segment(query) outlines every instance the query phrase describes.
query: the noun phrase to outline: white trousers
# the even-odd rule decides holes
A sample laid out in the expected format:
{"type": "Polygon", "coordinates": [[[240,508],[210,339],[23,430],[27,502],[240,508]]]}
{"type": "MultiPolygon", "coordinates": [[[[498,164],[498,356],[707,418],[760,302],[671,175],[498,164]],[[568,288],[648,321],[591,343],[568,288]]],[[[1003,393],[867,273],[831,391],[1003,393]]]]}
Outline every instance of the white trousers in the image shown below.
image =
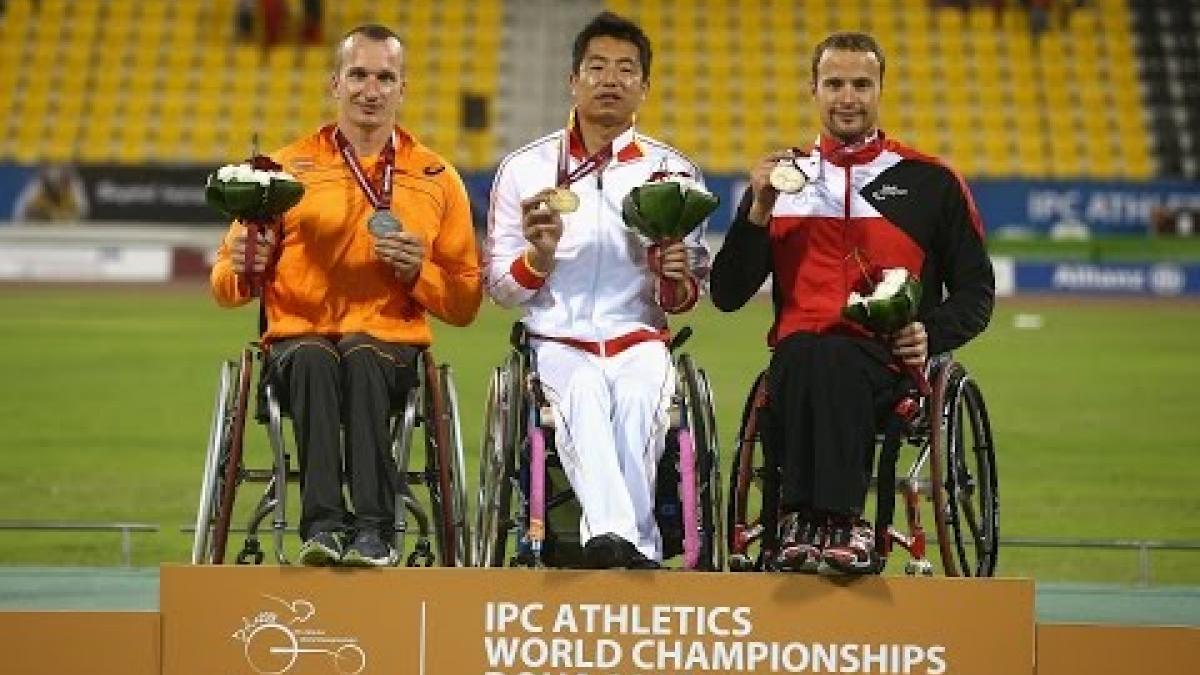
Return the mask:
{"type": "Polygon", "coordinates": [[[602,357],[554,341],[534,340],[539,380],[555,413],[555,448],[582,509],[580,535],[582,543],[599,534],[615,534],[634,544],[648,559],[661,560],[661,537],[653,514],[657,464],[663,453],[668,425],[668,409],[674,390],[674,367],[665,344],[655,341],[640,343],[614,356],[602,357]]]}

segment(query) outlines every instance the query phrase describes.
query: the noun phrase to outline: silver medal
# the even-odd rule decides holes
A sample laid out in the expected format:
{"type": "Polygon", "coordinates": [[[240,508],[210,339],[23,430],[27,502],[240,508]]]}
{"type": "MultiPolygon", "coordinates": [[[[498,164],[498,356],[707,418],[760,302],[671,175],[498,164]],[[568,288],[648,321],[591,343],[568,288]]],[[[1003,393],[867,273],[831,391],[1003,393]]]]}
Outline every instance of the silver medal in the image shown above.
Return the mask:
{"type": "Polygon", "coordinates": [[[371,216],[368,222],[368,227],[371,233],[377,236],[382,236],[392,232],[403,230],[403,227],[398,219],[394,216],[390,210],[377,210],[371,216]]]}

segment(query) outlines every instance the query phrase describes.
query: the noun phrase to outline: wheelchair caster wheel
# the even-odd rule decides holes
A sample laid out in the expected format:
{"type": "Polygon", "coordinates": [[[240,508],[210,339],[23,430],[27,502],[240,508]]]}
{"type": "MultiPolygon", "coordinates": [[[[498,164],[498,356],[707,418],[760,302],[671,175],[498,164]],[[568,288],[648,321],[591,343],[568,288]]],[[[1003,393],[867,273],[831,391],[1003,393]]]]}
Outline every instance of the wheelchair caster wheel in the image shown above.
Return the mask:
{"type": "Polygon", "coordinates": [[[247,539],[242,549],[236,557],[236,563],[240,565],[252,564],[257,565],[261,565],[264,560],[264,554],[257,539],[247,539]]]}
{"type": "Polygon", "coordinates": [[[930,561],[922,559],[923,560],[910,560],[906,563],[904,571],[907,575],[912,576],[920,575],[925,576],[933,576],[933,566],[930,561]]]}
{"type": "Polygon", "coordinates": [[[414,551],[408,557],[406,561],[406,566],[411,567],[432,567],[434,558],[429,541],[426,539],[420,539],[417,543],[414,551]]]}

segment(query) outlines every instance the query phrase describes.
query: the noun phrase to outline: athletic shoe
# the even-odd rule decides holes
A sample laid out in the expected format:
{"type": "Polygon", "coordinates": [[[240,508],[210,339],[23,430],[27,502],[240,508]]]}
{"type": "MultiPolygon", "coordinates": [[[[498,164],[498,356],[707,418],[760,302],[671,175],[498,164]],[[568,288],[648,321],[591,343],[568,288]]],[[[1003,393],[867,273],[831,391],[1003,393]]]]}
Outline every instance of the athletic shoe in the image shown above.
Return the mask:
{"type": "Polygon", "coordinates": [[[875,539],[873,531],[869,524],[861,520],[854,522],[840,522],[831,524],[828,543],[824,549],[822,559],[833,570],[846,574],[867,574],[878,573],[879,558],[875,548],[875,539]]]}
{"type": "Polygon", "coordinates": [[[378,532],[370,529],[358,532],[342,559],[342,565],[364,567],[376,567],[395,566],[399,561],[399,553],[388,543],[383,540],[378,532]]]}
{"type": "Polygon", "coordinates": [[[583,548],[583,567],[587,569],[609,569],[627,567],[631,561],[631,550],[636,551],[632,544],[618,535],[607,533],[591,537],[583,548]]]}
{"type": "Polygon", "coordinates": [[[343,547],[340,535],[334,532],[319,532],[303,543],[299,552],[299,563],[305,566],[326,566],[339,564],[343,557],[343,547]]]}
{"type": "Polygon", "coordinates": [[[822,547],[826,529],[807,518],[802,518],[797,512],[788,512],[782,518],[780,524],[780,551],[775,561],[778,569],[785,571],[813,573],[818,571],[822,557],[822,547]]]}

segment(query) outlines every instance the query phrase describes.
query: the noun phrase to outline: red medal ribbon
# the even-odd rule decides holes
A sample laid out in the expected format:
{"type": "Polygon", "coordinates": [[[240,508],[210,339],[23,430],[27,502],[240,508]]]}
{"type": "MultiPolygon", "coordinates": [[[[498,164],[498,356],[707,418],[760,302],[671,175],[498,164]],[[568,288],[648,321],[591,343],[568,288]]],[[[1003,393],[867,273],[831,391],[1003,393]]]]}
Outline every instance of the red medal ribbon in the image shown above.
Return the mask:
{"type": "Polygon", "coordinates": [[[335,129],[334,136],[335,144],[358,184],[366,196],[369,203],[377,210],[390,210],[393,187],[393,178],[395,154],[394,133],[390,136],[380,155],[382,166],[382,178],[380,190],[376,192],[371,181],[366,175],[360,163],[353,147],[340,129],[335,129]]]}
{"type": "Polygon", "coordinates": [[[557,175],[556,187],[566,187],[605,166],[613,157],[612,144],[610,143],[586,159],[577,167],[573,171],[569,171],[571,140],[578,140],[580,147],[585,147],[576,122],[571,129],[567,131],[561,144],[557,175]]]}

